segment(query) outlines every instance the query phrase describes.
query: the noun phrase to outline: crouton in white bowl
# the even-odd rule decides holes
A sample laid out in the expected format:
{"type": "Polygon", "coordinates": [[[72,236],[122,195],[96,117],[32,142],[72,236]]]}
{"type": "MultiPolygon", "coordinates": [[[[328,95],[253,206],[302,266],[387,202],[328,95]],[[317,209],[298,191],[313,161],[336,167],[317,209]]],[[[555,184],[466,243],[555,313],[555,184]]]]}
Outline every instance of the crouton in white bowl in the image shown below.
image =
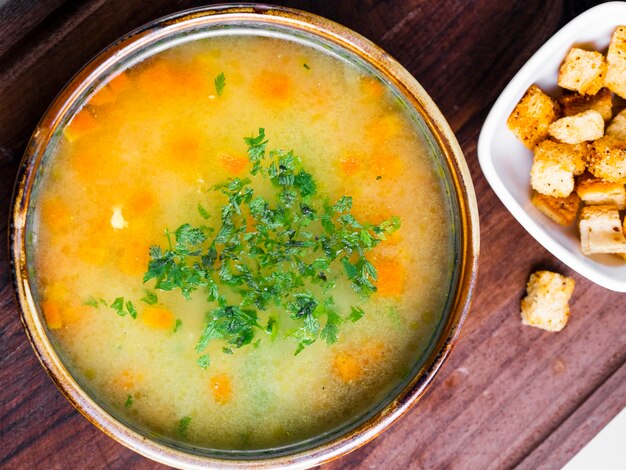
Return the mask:
{"type": "MultiPolygon", "coordinates": [[[[605,87],[596,93],[596,82],[603,79],[604,65],[596,54],[586,54],[576,50],[597,51],[606,55],[609,44],[617,28],[626,24],[626,2],[610,2],[592,8],[571,21],[542,46],[514,77],[495,103],[483,126],[478,143],[478,157],[483,172],[493,190],[512,214],[532,236],[556,257],[583,276],[606,288],[626,293],[626,263],[623,257],[605,253],[583,254],[578,224],[574,223],[579,197],[574,190],[568,196],[552,197],[561,192],[562,186],[567,193],[570,185],[569,174],[577,175],[576,167],[559,169],[567,172],[566,178],[553,174],[538,173],[543,165],[550,169],[550,159],[541,157],[535,166],[534,187],[559,188],[539,194],[531,188],[531,170],[534,161],[533,148],[545,138],[560,140],[548,134],[548,127],[555,121],[555,117],[545,118],[552,113],[552,102],[560,103],[560,117],[579,115],[590,109],[595,112],[584,115],[597,127],[602,128],[602,118],[606,123],[606,135],[621,137],[625,123],[623,113],[610,120],[610,93],[605,87]],[[531,88],[533,101],[526,107],[535,111],[531,118],[538,121],[539,128],[528,134],[524,133],[524,116],[510,117],[532,84],[539,88],[531,88]],[[570,63],[577,55],[586,57],[585,63],[598,62],[601,73],[594,74],[581,72],[569,64],[561,69],[569,53],[570,63]],[[579,93],[564,96],[558,82],[579,93]],[[539,94],[542,89],[553,102],[539,94]]],[[[623,150],[620,145],[611,145],[606,150],[602,146],[613,137],[592,143],[601,133],[594,131],[583,139],[597,155],[588,163],[594,167],[586,169],[597,178],[603,178],[605,161],[621,157],[623,150]]],[[[620,79],[615,78],[625,64],[615,62],[614,56],[608,62],[610,80],[604,78],[604,86],[623,98],[620,79]]],[[[602,200],[603,195],[585,193],[581,204],[590,204],[594,198],[602,200]]],[[[621,190],[608,185],[610,193],[607,197],[617,200],[621,197],[621,190]]],[[[613,168],[618,177],[609,180],[621,184],[622,168],[613,168]]],[[[621,45],[624,30],[620,29],[618,37],[621,45]]],[[[590,132],[589,127],[585,124],[584,132],[590,132]]],[[[581,140],[572,138],[570,144],[581,140]]]]}

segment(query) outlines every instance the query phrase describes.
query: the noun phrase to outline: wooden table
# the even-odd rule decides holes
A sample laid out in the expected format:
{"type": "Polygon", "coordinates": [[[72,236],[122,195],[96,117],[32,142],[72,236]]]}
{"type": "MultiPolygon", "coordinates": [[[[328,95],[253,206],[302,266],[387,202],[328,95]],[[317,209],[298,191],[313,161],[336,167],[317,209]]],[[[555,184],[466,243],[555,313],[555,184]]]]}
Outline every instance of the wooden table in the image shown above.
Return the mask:
{"type": "MultiPolygon", "coordinates": [[[[610,292],[574,274],[534,241],[503,207],[484,179],[477,161],[476,142],[483,120],[498,94],[529,56],[565,22],[591,6],[593,2],[548,0],[445,0],[351,1],[303,0],[279,2],[320,14],[352,28],[385,48],[419,80],[447,117],[464,150],[474,179],[480,211],[482,246],[480,274],[473,307],[458,344],[429,392],[406,417],[369,445],[333,463],[327,468],[529,468],[560,468],[626,405],[626,295],[610,292]],[[542,266],[575,276],[576,284],[570,323],[564,331],[555,335],[520,325],[519,305],[529,273],[542,266]]],[[[100,50],[121,35],[146,22],[169,13],[206,2],[177,0],[91,0],[82,2],[61,0],[8,0],[0,8],[0,231],[6,237],[12,185],[27,140],[49,103],[76,71],[100,50]]],[[[158,465],[124,448],[89,424],[62,396],[37,361],[19,321],[10,278],[6,243],[0,244],[0,468],[154,468],[158,465]]]]}

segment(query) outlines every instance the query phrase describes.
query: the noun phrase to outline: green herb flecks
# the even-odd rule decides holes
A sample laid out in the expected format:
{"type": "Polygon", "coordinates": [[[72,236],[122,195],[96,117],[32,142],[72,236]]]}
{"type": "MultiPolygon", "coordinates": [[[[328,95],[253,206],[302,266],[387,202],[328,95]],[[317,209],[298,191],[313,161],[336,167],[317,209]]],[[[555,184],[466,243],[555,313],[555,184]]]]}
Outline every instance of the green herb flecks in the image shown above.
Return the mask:
{"type": "Polygon", "coordinates": [[[175,333],[181,328],[182,324],[182,320],[178,319],[176,319],[174,329],[173,327],[173,332],[175,333]]]}
{"type": "Polygon", "coordinates": [[[119,316],[123,316],[130,315],[133,319],[137,319],[137,313],[136,309],[134,305],[131,301],[124,301],[124,297],[117,297],[110,305],[111,308],[114,309],[119,316]]]}
{"type": "Polygon", "coordinates": [[[210,360],[210,356],[207,354],[200,356],[197,360],[197,364],[203,369],[205,369],[209,367],[211,361],[210,360]]]}
{"type": "Polygon", "coordinates": [[[83,303],[83,305],[90,306],[95,308],[99,308],[101,305],[106,307],[108,304],[104,299],[100,298],[88,297],[83,303]]]}
{"type": "Polygon", "coordinates": [[[308,64],[304,63],[303,62],[303,66],[306,70],[310,70],[310,66],[308,64]]]}
{"type": "MultiPolygon", "coordinates": [[[[318,186],[312,174],[304,168],[301,160],[293,151],[267,150],[268,141],[262,128],[258,134],[244,139],[252,165],[249,178],[232,178],[212,188],[224,201],[220,213],[220,227],[182,225],[173,233],[166,231],[167,245],[150,247],[150,262],[143,282],[154,281],[154,288],[166,291],[178,289],[187,300],[194,291],[201,291],[212,306],[206,314],[205,325],[196,347],[197,354],[202,354],[212,340],[224,341],[224,352],[232,353],[232,349],[258,343],[257,334],[264,333],[274,340],[281,324],[284,335],[296,340],[296,354],[319,339],[331,345],[338,340],[343,318],[356,321],[363,316],[363,310],[354,306],[346,317],[336,308],[332,294],[339,278],[345,278],[364,302],[376,289],[377,271],[365,255],[400,227],[400,218],[392,217],[377,225],[356,219],[352,213],[352,197],[344,196],[333,202],[318,192],[318,186]]],[[[210,214],[199,204],[199,214],[206,220],[210,214]]]]}
{"type": "Polygon", "coordinates": [[[132,407],[133,403],[133,399],[132,395],[128,394],[124,405],[126,409],[132,407]]]}
{"type": "Polygon", "coordinates": [[[222,72],[216,76],[214,80],[215,89],[218,96],[222,96],[226,82],[225,76],[223,72],[222,72]]]}
{"type": "Polygon", "coordinates": [[[192,419],[190,416],[186,416],[182,418],[181,418],[178,424],[177,433],[179,436],[183,437],[187,437],[188,433],[188,429],[192,419]]]}
{"type": "Polygon", "coordinates": [[[139,300],[149,305],[153,305],[157,303],[158,301],[157,295],[153,292],[148,290],[145,291],[145,296],[139,300]]]}

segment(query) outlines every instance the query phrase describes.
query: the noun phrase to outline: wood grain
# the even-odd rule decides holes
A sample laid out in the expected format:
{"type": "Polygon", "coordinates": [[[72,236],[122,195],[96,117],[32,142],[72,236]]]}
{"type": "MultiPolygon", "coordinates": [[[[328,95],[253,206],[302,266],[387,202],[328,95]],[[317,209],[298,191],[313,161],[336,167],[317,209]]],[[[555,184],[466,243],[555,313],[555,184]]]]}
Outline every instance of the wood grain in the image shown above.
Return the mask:
{"type": "MultiPolygon", "coordinates": [[[[381,45],[415,75],[447,116],[466,154],[477,192],[481,219],[482,253],[477,295],[459,343],[425,398],[403,419],[370,444],[326,466],[330,469],[351,468],[559,468],[626,404],[626,330],[624,323],[626,296],[605,290],[572,273],[535,242],[504,208],[486,183],[476,160],[476,140],[486,113],[508,80],[541,44],[569,19],[593,5],[590,1],[429,0],[385,1],[373,0],[333,2],[311,0],[276,2],[320,14],[352,28],[381,45]],[[577,282],[570,323],[562,333],[552,334],[520,326],[519,304],[529,272],[543,266],[574,276],[577,282]]],[[[0,236],[6,237],[11,188],[26,141],[50,102],[72,75],[95,54],[119,36],[154,18],[207,2],[193,1],[64,0],[9,1],[0,6],[0,236]]],[[[0,244],[0,468],[158,468],[155,464],[126,449],[95,429],[64,399],[42,369],[28,343],[12,296],[5,243],[0,244]]]]}

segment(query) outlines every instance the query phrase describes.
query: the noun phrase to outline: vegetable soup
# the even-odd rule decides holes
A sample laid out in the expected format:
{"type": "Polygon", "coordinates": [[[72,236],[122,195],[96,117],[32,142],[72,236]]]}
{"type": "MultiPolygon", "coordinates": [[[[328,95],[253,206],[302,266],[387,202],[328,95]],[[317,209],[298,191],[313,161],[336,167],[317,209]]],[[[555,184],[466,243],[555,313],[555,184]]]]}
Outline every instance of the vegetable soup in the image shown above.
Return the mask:
{"type": "Polygon", "coordinates": [[[352,422],[375,406],[407,377],[431,342],[448,300],[453,270],[453,231],[449,200],[435,159],[417,122],[391,89],[375,76],[328,51],[283,39],[248,35],[199,39],[167,48],[114,75],[90,96],[50,146],[33,201],[30,247],[39,302],[47,325],[75,376],[118,416],[151,433],[212,449],[259,449],[293,444],[352,422]]]}

